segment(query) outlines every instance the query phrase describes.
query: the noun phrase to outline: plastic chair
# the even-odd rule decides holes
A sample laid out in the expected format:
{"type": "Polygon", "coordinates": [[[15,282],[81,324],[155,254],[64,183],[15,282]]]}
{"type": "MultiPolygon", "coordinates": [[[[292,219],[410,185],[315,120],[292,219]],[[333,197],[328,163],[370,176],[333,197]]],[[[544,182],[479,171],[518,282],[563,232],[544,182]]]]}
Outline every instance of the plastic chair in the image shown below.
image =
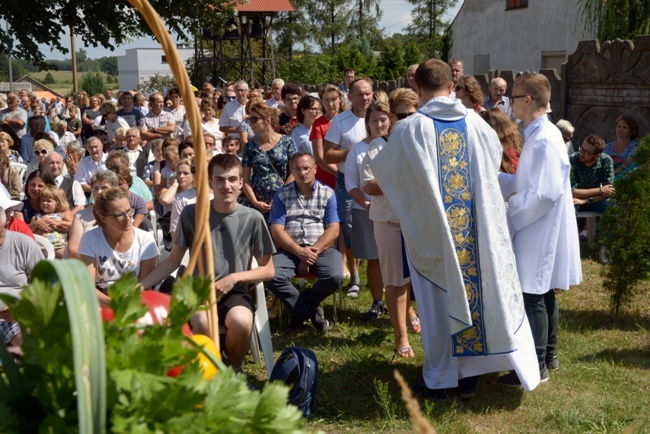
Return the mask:
{"type": "MultiPolygon", "coordinates": [[[[260,348],[261,348],[267,372],[269,379],[273,369],[274,363],[274,357],[266,299],[264,285],[262,281],[255,284],[255,290],[256,310],[254,318],[254,330],[251,337],[251,352],[256,363],[260,363],[260,348]]],[[[258,265],[254,257],[251,268],[256,268],[258,265]]]]}
{"type": "Polygon", "coordinates": [[[52,244],[45,238],[39,235],[34,234],[34,237],[44,255],[45,259],[55,259],[55,250],[52,244]]]}
{"type": "Polygon", "coordinates": [[[25,181],[25,177],[27,166],[26,164],[12,161],[11,163],[10,161],[10,167],[15,167],[19,172],[21,180],[24,186],[25,181]]]}

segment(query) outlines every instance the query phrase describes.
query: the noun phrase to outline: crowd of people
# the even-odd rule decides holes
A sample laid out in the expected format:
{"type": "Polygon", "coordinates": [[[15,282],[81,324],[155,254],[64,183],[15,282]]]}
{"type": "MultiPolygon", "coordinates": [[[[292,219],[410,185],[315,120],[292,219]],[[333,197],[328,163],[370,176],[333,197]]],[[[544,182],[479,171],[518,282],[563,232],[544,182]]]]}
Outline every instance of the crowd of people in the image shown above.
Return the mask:
{"type": "MultiPolygon", "coordinates": [[[[308,321],[323,334],[331,327],[320,304],[345,284],[346,297],[357,298],[363,286],[359,274],[360,260],[366,263],[367,283],[373,302],[363,317],[370,322],[388,314],[394,330],[395,358],[414,358],[408,333],[422,333],[425,356],[423,375],[416,387],[425,397],[444,398],[450,388],[460,387],[461,397],[472,397],[482,373],[512,370],[499,381],[530,390],[560,366],[555,351],[557,336],[556,291],[581,282],[577,210],[603,212],[614,192],[614,179],[634,169],[639,127],[629,115],[615,119],[616,140],[610,143],[591,133],[574,153],[572,125],[565,120],[550,122],[550,84],[540,73],[518,77],[511,92],[502,77],[492,78],[485,98],[478,80],[465,74],[461,60],[453,59],[448,64],[434,59],[407,69],[408,86],[387,93],[373,89],[373,82],[346,68],[342,85],[325,84],[317,95],[307,93],[298,85],[275,78],[269,88],[251,89],[243,79],[218,89],[206,82],[193,101],[183,101],[179,89],[148,95],[135,91],[89,95],[83,92],[62,100],[41,101],[28,90],[7,94],[0,121],[0,260],[11,265],[0,273],[0,292],[18,294],[40,255],[33,238],[40,235],[52,244],[57,258],[79,258],[86,264],[102,307],[110,305],[109,286],[125,273],[134,272],[143,287],[165,290],[194,241],[196,192],[195,169],[200,163],[208,166],[211,201],[209,222],[214,251],[215,279],[220,323],[225,329],[225,359],[238,371],[243,366],[253,323],[254,303],[245,285],[259,281],[288,309],[290,328],[303,328],[308,321]],[[198,104],[208,161],[195,160],[193,133],[186,116],[187,104],[198,104]],[[291,284],[294,277],[316,278],[312,286],[302,291],[291,284]]],[[[0,325],[5,343],[20,344],[20,331],[6,306],[1,306],[0,325]]],[[[207,317],[199,312],[190,323],[196,332],[207,332],[207,317]]]]}

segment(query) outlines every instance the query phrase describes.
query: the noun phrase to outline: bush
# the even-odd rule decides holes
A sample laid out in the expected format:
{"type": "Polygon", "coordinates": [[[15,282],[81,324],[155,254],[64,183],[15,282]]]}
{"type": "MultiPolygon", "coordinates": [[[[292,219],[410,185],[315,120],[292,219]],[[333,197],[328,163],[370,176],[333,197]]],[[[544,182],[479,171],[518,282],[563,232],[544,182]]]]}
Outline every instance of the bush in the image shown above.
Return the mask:
{"type": "Polygon", "coordinates": [[[638,167],[614,183],[616,192],[599,224],[600,233],[603,237],[601,244],[605,247],[609,265],[605,271],[605,286],[611,293],[611,311],[617,315],[623,307],[631,301],[636,293],[639,283],[650,278],[650,182],[650,134],[643,138],[635,156],[638,167]]]}
{"type": "Polygon", "coordinates": [[[90,95],[94,95],[98,94],[103,93],[107,86],[106,82],[102,73],[96,72],[94,73],[86,73],[82,75],[79,85],[81,90],[85,91],[90,95]]]}
{"type": "Polygon", "coordinates": [[[49,85],[50,84],[56,84],[56,81],[50,71],[45,76],[43,80],[43,84],[49,85]]]}

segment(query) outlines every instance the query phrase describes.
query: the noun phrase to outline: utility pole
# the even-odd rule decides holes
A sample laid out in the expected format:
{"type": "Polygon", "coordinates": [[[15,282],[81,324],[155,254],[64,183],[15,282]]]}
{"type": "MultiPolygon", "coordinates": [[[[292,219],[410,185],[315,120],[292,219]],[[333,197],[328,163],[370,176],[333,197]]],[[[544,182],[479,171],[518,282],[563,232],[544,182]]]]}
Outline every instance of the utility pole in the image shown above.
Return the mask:
{"type": "MultiPolygon", "coordinates": [[[[8,91],[12,92],[14,91],[13,87],[13,83],[12,58],[11,50],[10,48],[8,55],[8,70],[9,74],[10,90],[8,91]]],[[[9,35],[9,24],[7,20],[5,20],[6,27],[6,34],[9,35]]]]}
{"type": "Polygon", "coordinates": [[[70,26],[71,48],[72,55],[71,60],[72,58],[72,71],[73,93],[76,95],[78,91],[77,78],[76,50],[75,45],[75,36],[74,31],[72,26],[70,26]]]}

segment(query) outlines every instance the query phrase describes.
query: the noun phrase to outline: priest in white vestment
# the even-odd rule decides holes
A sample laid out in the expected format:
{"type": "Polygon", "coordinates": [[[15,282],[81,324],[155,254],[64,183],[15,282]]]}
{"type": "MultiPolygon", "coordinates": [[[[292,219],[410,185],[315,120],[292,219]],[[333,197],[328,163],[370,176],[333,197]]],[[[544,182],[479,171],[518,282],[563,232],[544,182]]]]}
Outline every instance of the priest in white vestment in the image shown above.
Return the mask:
{"type": "Polygon", "coordinates": [[[453,85],[449,65],[434,58],[421,64],[416,71],[415,81],[422,106],[418,112],[397,124],[388,142],[370,165],[379,185],[400,218],[412,282],[422,324],[422,337],[425,354],[423,377],[425,396],[444,398],[447,390],[459,386],[461,397],[470,398],[476,390],[478,375],[515,369],[526,391],[538,386],[539,378],[532,335],[526,317],[516,264],[506,220],[506,211],[498,180],[502,149],[496,133],[477,115],[449,97],[453,85]]]}
{"type": "MultiPolygon", "coordinates": [[[[568,290],[571,285],[579,284],[582,279],[578,234],[570,182],[570,165],[561,132],[548,119],[545,110],[550,98],[551,89],[547,78],[540,74],[527,74],[519,77],[515,82],[510,104],[515,117],[523,121],[525,140],[516,173],[512,175],[500,175],[503,193],[508,202],[508,221],[513,235],[513,246],[527,314],[535,342],[538,363],[542,381],[549,379],[549,370],[558,370],[559,362],[555,353],[558,324],[558,312],[555,296],[555,290],[568,290]]],[[[505,384],[518,385],[517,376],[512,372],[509,378],[499,378],[505,384]]]]}

